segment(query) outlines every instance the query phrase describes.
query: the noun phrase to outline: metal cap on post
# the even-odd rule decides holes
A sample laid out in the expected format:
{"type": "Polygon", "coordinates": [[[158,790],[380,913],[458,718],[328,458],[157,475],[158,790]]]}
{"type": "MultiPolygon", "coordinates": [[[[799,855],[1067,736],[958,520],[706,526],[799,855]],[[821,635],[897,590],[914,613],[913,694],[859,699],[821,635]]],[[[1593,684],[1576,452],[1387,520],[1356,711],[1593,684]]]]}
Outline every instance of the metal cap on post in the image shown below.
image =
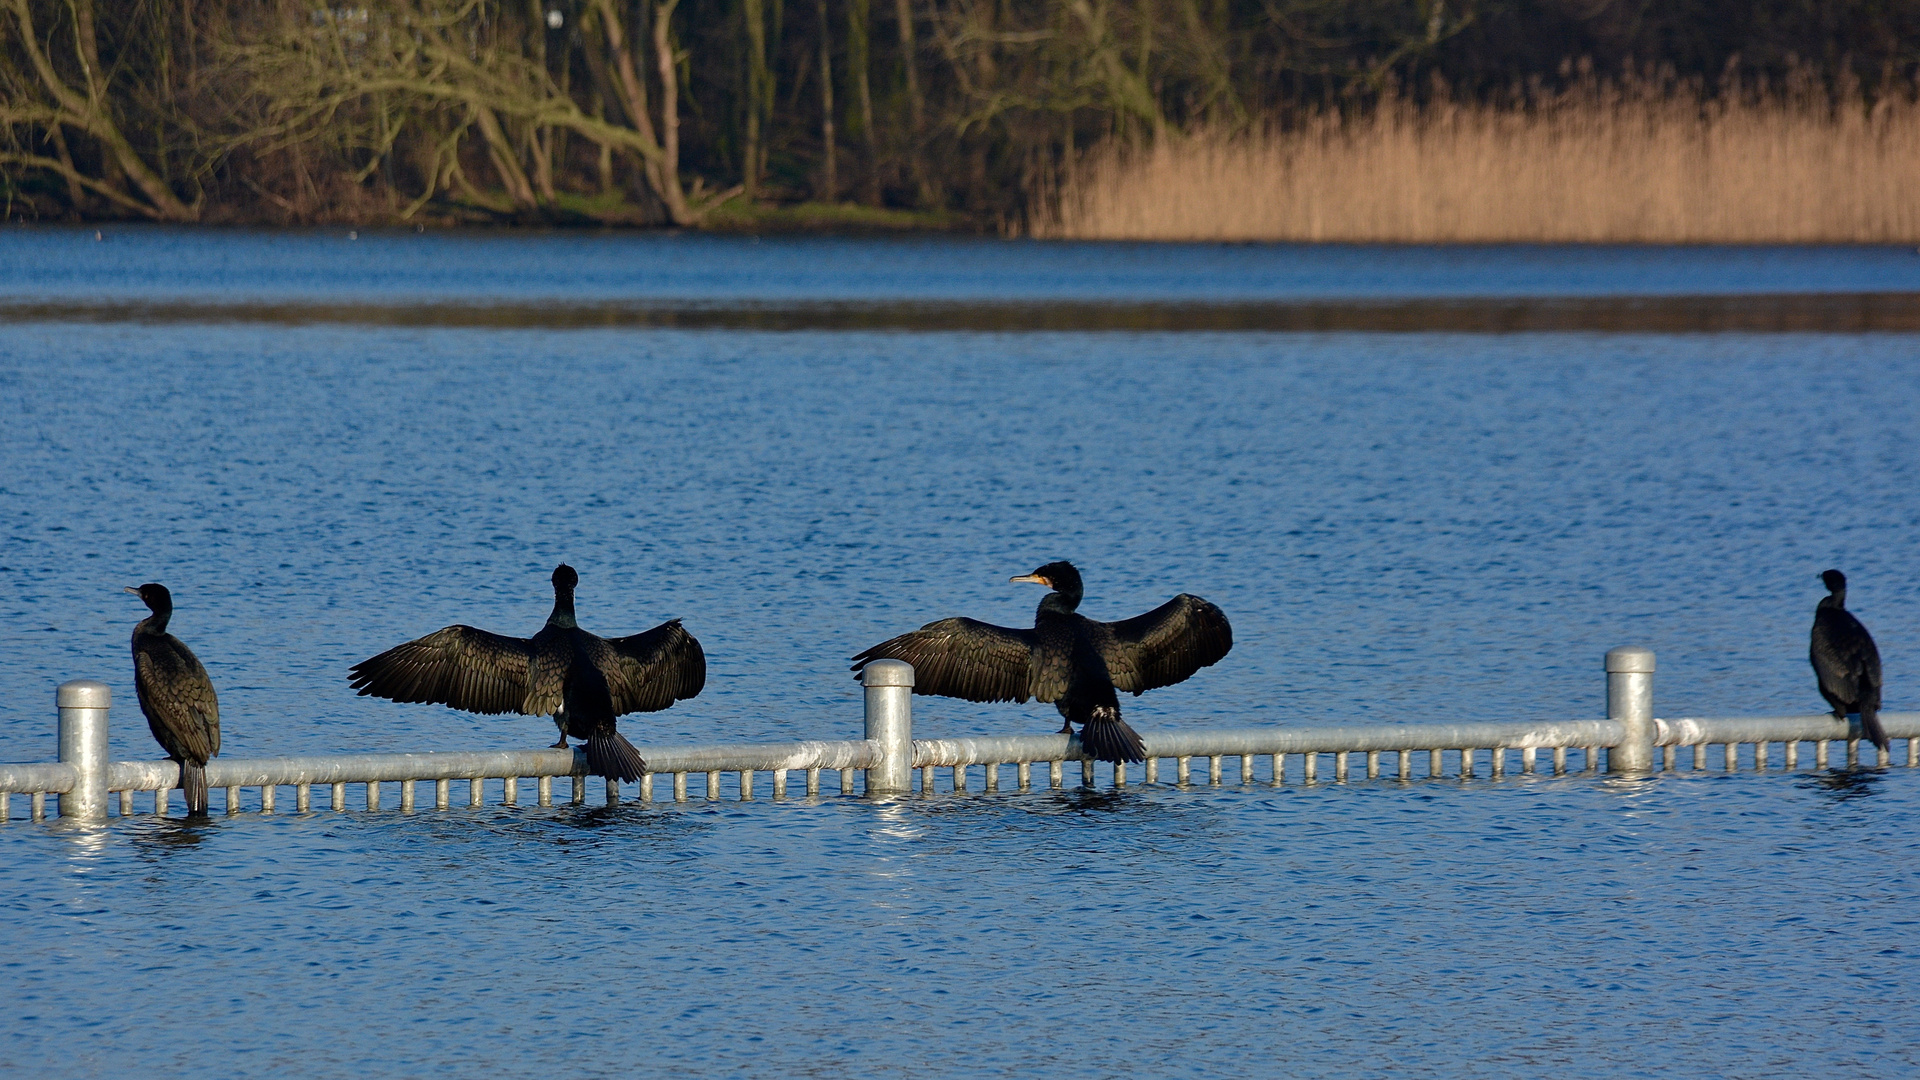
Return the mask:
{"type": "Polygon", "coordinates": [[[95,680],[75,680],[61,684],[57,690],[58,724],[58,760],[74,768],[76,777],[72,791],[60,794],[58,808],[61,817],[84,821],[104,821],[107,816],[108,715],[112,693],[107,685],[95,680]]]}
{"type": "Polygon", "coordinates": [[[1608,751],[1608,772],[1643,774],[1651,772],[1655,731],[1653,712],[1653,678],[1656,667],[1654,650],[1637,646],[1624,646],[1610,650],[1606,655],[1608,719],[1620,722],[1623,730],[1621,743],[1608,751]]]}
{"type": "Polygon", "coordinates": [[[867,793],[902,793],[911,790],[912,750],[911,699],[915,671],[910,663],[885,658],[867,664],[861,674],[865,692],[865,736],[878,744],[879,760],[865,772],[867,793]]]}

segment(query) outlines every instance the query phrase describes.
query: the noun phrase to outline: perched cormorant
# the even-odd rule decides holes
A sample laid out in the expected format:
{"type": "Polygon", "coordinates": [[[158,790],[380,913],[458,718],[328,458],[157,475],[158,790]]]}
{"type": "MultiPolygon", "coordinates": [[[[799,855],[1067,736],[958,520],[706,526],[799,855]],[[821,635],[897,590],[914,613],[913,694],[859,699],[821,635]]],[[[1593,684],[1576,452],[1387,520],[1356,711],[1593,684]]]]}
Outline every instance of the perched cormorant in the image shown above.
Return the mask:
{"type": "Polygon", "coordinates": [[[435,703],[482,714],[551,715],[562,734],[553,747],[567,747],[567,736],[584,739],[589,770],[596,775],[625,781],[638,780],[648,769],[635,747],[616,730],[616,717],[630,713],[658,711],[699,694],[705,683],[705,657],[699,642],[674,619],[643,633],[607,640],[580,629],[573,613],[577,571],[563,563],[552,574],[556,602],[544,628],[529,639],[507,637],[457,624],[394,648],[352,666],[350,684],[361,693],[403,702],[435,703]]]}
{"type": "Polygon", "coordinates": [[[1179,683],[1227,655],[1233,644],[1230,624],[1221,609],[1204,599],[1183,593],[1148,613],[1115,623],[1098,622],[1075,613],[1084,593],[1080,575],[1071,562],[1054,562],[1010,581],[1043,584],[1053,590],[1039,603],[1033,629],[1006,628],[962,617],[940,620],[867,649],[853,658],[856,673],[875,659],[900,659],[915,666],[915,693],[955,697],[976,701],[1025,701],[1031,698],[1055,704],[1065,721],[1061,733],[1071,733],[1078,722],[1082,746],[1094,759],[1117,762],[1145,760],[1141,738],[1121,718],[1115,687],[1135,693],[1179,683]]]}
{"type": "Polygon", "coordinates": [[[1881,662],[1875,643],[1866,628],[1845,608],[1846,578],[1838,569],[1828,569],[1820,576],[1831,594],[1818,602],[1811,634],[1810,659],[1817,676],[1820,693],[1833,708],[1833,714],[1843,721],[1852,711],[1860,714],[1862,734],[1882,751],[1890,751],[1890,741],[1879,720],[1882,683],[1881,662]]]}
{"type": "Polygon", "coordinates": [[[173,606],[169,590],[156,582],[124,589],[140,597],[152,612],[134,628],[131,641],[137,697],[152,734],[171,759],[180,764],[181,786],[190,814],[205,815],[209,793],[204,770],[208,760],[218,755],[220,744],[219,710],[215,691],[202,664],[182,641],[166,632],[173,606]]]}

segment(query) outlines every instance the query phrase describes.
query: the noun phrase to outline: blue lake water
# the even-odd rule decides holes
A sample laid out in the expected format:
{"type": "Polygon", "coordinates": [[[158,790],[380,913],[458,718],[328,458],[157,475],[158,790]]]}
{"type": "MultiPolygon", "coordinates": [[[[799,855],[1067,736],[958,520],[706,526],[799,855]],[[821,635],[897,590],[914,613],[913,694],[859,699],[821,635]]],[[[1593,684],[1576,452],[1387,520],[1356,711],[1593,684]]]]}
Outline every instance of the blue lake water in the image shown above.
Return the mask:
{"type": "MultiPolygon", "coordinates": [[[[527,635],[546,617],[555,562],[579,568],[581,624],[614,635],[680,616],[708,648],[710,683],[697,700],[622,723],[639,743],[856,736],[861,705],[845,656],[947,614],[1021,624],[1040,597],[1006,577],[1071,557],[1088,579],[1088,615],[1118,619],[1188,590],[1220,603],[1237,630],[1233,654],[1188,682],[1124,703],[1136,728],[1599,716],[1604,651],[1631,642],[1656,648],[1661,715],[1809,712],[1821,707],[1804,654],[1820,569],[1840,566],[1885,658],[1889,709],[1912,709],[1920,643],[1920,338],[1910,335],[739,332],[13,321],[0,340],[0,760],[51,760],[55,684],[95,676],[114,687],[113,756],[158,757],[135,707],[126,637],[145,609],[121,587],[159,579],[221,693],[225,755],[542,746],[551,724],[354,698],[346,665],[453,621],[527,635]]],[[[453,1072],[856,1074],[937,1073],[1404,1075],[1911,1075],[1920,769],[1883,772],[1528,778],[855,799],[258,816],[0,828],[0,1067],[72,1076],[142,1070],[376,1076],[453,1072]]],[[[1713,294],[1920,289],[1920,257],[1904,249],[1435,249],[1001,244],[997,242],[220,232],[0,230],[0,300],[382,302],[397,299],[1188,299],[1713,294]]],[[[916,734],[1049,731],[1053,709],[917,698],[916,734]]]]}

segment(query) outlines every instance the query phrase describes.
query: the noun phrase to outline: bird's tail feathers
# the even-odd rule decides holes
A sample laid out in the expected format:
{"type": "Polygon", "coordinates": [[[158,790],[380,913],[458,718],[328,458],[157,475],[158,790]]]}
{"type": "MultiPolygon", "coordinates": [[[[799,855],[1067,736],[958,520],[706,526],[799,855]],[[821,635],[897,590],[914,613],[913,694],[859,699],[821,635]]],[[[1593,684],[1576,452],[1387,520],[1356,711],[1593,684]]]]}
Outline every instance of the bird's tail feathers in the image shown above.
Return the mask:
{"type": "Polygon", "coordinates": [[[616,731],[587,738],[585,749],[589,771],[595,775],[622,781],[637,781],[648,772],[646,763],[637,750],[621,733],[616,731]]]}
{"type": "Polygon", "coordinates": [[[189,814],[194,815],[203,815],[207,812],[208,800],[208,788],[204,765],[184,760],[181,764],[181,786],[189,814]]]}
{"type": "Polygon", "coordinates": [[[1144,746],[1140,737],[1121,717],[1116,707],[1102,704],[1094,706],[1084,723],[1079,736],[1082,746],[1088,754],[1097,760],[1112,762],[1141,762],[1145,760],[1144,746]]]}
{"type": "Polygon", "coordinates": [[[1879,719],[1877,707],[1862,705],[1859,710],[1862,733],[1865,738],[1870,741],[1883,752],[1890,752],[1890,739],[1879,719]]]}

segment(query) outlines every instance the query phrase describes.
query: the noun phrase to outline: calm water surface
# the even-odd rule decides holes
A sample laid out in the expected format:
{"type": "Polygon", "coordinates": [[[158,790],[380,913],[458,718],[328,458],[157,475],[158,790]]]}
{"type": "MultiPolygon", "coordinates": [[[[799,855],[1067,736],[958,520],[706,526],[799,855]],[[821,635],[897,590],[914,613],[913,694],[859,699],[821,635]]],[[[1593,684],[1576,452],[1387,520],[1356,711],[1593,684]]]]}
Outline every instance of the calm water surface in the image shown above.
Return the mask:
{"type": "MultiPolygon", "coordinates": [[[[536,746],[551,725],[353,698],[347,664],[455,620],[526,635],[546,616],[553,563],[580,568],[582,624],[613,635],[681,616],[707,646],[712,676],[699,699],[625,724],[638,742],[854,736],[861,707],[846,655],[937,616],[1026,621],[1039,594],[1005,579],[1065,556],[1087,574],[1089,615],[1116,619],[1191,590],[1230,612],[1239,644],[1222,665],[1125,705],[1137,727],[1599,716],[1602,652],[1627,641],[1656,647],[1663,715],[1811,711],[1819,706],[1804,651],[1819,569],[1842,566],[1886,659],[1889,708],[1908,708],[1920,665],[1919,340],[1907,336],[862,334],[33,324],[0,328],[0,760],[53,758],[53,686],[83,676],[114,686],[114,756],[155,757],[134,703],[125,637],[144,610],[121,586],[160,579],[221,692],[225,754],[536,746]]],[[[396,1076],[449,1072],[860,1074],[937,1073],[1408,1075],[1911,1075],[1920,775],[1888,772],[1681,776],[1631,783],[1584,777],[854,800],[294,816],[0,828],[0,1066],[75,1077],[125,1071],[396,1076]]],[[[143,299],[238,293],[302,299],[664,293],[723,300],[800,295],[1167,297],[1338,292],[1626,293],[1864,289],[1920,259],[1892,249],[1762,250],[1149,248],[908,242],[375,237],[395,252],[371,265],[330,235],[25,232],[0,234],[0,294],[143,299]]],[[[918,699],[923,735],[1050,730],[1052,709],[918,699]]]]}

